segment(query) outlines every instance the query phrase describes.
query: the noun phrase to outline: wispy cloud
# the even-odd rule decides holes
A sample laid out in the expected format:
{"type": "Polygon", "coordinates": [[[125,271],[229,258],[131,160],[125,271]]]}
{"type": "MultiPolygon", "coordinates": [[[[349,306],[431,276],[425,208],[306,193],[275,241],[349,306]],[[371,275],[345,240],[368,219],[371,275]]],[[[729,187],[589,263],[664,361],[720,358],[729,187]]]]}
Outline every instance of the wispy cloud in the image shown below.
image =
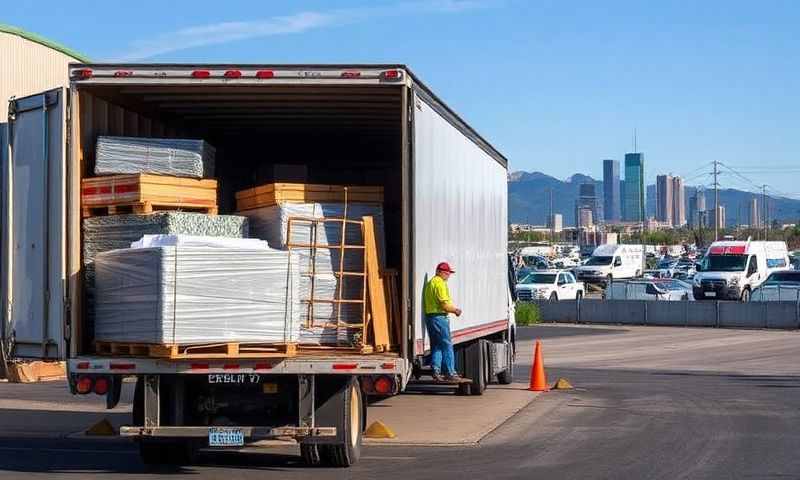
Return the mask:
{"type": "Polygon", "coordinates": [[[452,14],[480,8],[485,8],[495,3],[488,0],[432,0],[404,2],[380,7],[366,7],[358,9],[342,9],[326,11],[306,11],[284,16],[277,16],[259,20],[227,22],[186,27],[172,32],[163,33],[147,39],[133,42],[126,53],[119,57],[118,61],[138,61],[173,52],[197,47],[222,44],[240,40],[272,36],[298,34],[317,29],[334,27],[363,22],[380,17],[427,14],[452,14]]]}

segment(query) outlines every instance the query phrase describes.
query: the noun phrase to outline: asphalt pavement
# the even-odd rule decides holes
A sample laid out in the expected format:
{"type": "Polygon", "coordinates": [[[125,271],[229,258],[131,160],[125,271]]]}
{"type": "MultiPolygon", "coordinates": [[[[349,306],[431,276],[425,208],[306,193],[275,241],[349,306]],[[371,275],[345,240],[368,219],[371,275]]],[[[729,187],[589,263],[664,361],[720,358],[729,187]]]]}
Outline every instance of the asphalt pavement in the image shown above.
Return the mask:
{"type": "MultiPolygon", "coordinates": [[[[0,385],[0,478],[65,478],[101,474],[106,478],[149,478],[184,473],[198,479],[231,476],[242,478],[406,478],[494,478],[622,479],[729,478],[755,479],[800,478],[800,459],[795,451],[800,442],[800,368],[797,351],[800,332],[644,327],[547,325],[522,329],[520,333],[518,379],[527,380],[533,339],[542,338],[548,378],[568,377],[576,389],[544,393],[473,446],[366,446],[360,463],[348,470],[307,469],[300,463],[295,447],[281,447],[261,452],[203,454],[193,466],[150,471],[141,465],[134,447],[125,441],[79,438],[74,432],[102,414],[101,404],[83,405],[79,412],[64,401],[58,385],[0,385]]],[[[483,415],[479,408],[460,421],[468,422],[483,415]]],[[[116,413],[120,422],[128,413],[116,413]]]]}

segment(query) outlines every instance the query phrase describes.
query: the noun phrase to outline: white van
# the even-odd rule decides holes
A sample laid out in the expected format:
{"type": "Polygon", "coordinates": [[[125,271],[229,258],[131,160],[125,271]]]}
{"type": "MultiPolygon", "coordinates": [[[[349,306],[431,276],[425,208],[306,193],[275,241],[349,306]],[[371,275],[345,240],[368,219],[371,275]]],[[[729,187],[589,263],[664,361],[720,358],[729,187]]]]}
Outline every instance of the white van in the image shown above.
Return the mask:
{"type": "Polygon", "coordinates": [[[616,279],[636,278],[642,274],[644,263],[644,249],[642,245],[631,245],[605,244],[597,247],[587,262],[576,269],[578,279],[585,282],[607,284],[616,279]]]}
{"type": "Polygon", "coordinates": [[[752,290],[760,285],[772,272],[791,269],[786,243],[779,241],[751,241],[720,241],[712,243],[705,256],[698,264],[698,270],[693,280],[693,292],[696,300],[709,299],[721,299],[749,301],[752,290]]]}

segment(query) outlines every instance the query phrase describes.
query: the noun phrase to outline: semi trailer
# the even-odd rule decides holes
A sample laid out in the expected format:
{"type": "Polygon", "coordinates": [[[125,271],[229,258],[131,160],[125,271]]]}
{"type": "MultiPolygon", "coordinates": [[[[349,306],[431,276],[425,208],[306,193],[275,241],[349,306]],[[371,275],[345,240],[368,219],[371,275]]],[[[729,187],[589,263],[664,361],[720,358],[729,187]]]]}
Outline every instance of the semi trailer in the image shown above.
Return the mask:
{"type": "Polygon", "coordinates": [[[403,65],[252,65],[70,64],[70,85],[11,101],[2,174],[2,351],[5,358],[65,360],[71,393],[104,395],[108,409],[117,406],[125,378],[136,378],[132,419],[119,433],[136,440],[145,463],[183,462],[198,448],[228,448],[267,438],[295,438],[306,463],[351,466],[360,456],[369,395],[392,395],[403,391],[412,379],[424,375],[429,348],[421,307],[422,289],[439,261],[447,261],[458,270],[448,284],[464,314],[451,322],[458,368],[471,382],[471,394],[481,394],[490,380],[509,384],[513,376],[515,329],[507,262],[507,160],[403,65]],[[384,191],[385,264],[398,273],[401,320],[398,346],[389,351],[367,354],[311,351],[284,358],[217,357],[169,360],[135,352],[98,352],[87,316],[81,225],[81,180],[92,175],[97,135],[205,139],[217,148],[215,176],[219,183],[219,213],[235,212],[235,192],[275,178],[278,164],[285,171],[302,171],[309,183],[382,186],[384,191]]]}

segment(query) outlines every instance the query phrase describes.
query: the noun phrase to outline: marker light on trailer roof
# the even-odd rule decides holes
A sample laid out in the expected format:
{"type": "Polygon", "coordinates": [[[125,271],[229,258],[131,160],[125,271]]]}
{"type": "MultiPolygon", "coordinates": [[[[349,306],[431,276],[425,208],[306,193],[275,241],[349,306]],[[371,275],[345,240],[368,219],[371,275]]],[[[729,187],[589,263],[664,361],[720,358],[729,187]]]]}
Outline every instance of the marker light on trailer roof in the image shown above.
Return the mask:
{"type": "Polygon", "coordinates": [[[260,70],[256,72],[256,78],[263,79],[267,79],[274,78],[274,71],[270,70],[260,70]]]}
{"type": "Polygon", "coordinates": [[[203,79],[210,78],[210,71],[206,70],[196,70],[191,73],[193,78],[203,79]]]}
{"type": "Polygon", "coordinates": [[[241,78],[242,74],[243,73],[239,70],[229,70],[224,73],[224,77],[227,78],[232,79],[241,78]]]}
{"type": "Polygon", "coordinates": [[[388,70],[383,72],[382,74],[384,79],[389,80],[398,80],[402,78],[402,70],[393,69],[392,70],[388,70]]]}
{"type": "Polygon", "coordinates": [[[92,69],[86,68],[82,68],[84,69],[78,69],[74,71],[73,70],[73,74],[76,78],[81,79],[88,79],[92,77],[93,73],[92,69]]]}
{"type": "Polygon", "coordinates": [[[357,78],[361,76],[361,72],[359,71],[344,71],[346,72],[342,72],[341,77],[344,78],[357,78]]]}

